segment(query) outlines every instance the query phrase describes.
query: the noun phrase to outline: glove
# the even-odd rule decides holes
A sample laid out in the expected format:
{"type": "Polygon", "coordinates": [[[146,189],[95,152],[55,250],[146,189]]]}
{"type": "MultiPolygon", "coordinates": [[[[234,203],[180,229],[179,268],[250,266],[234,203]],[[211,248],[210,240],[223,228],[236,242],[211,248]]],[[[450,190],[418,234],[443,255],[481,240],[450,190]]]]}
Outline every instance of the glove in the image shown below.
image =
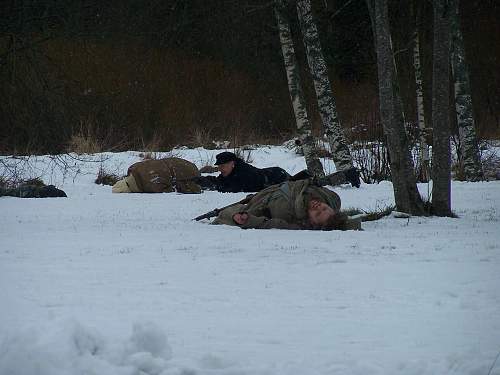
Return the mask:
{"type": "Polygon", "coordinates": [[[359,188],[360,186],[360,174],[358,170],[356,168],[352,167],[352,168],[345,170],[344,173],[347,182],[348,182],[354,187],[359,188]]]}

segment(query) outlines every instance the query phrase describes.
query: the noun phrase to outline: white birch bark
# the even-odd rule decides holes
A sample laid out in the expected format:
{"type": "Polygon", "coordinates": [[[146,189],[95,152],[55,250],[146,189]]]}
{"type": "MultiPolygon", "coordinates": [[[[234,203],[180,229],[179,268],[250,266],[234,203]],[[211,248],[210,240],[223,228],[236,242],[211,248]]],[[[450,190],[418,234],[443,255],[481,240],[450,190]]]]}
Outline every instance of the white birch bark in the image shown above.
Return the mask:
{"type": "Polygon", "coordinates": [[[463,173],[466,180],[471,181],[481,181],[484,177],[480,157],[474,122],[469,76],[465,60],[465,52],[459,19],[459,0],[453,0],[453,10],[451,16],[452,38],[452,48],[451,52],[452,70],[454,81],[455,104],[459,134],[460,154],[462,160],[458,161],[463,167],[463,173]]]}
{"type": "Polygon", "coordinates": [[[295,116],[300,145],[303,151],[308,171],[315,176],[324,176],[324,172],[322,164],[316,155],[316,146],[312,134],[301,86],[300,75],[294,48],[293,39],[291,33],[285,0],[275,0],[275,5],[274,10],[279,32],[282,52],[290,96],[295,116]]]}
{"type": "Polygon", "coordinates": [[[329,143],[337,171],[348,169],[353,167],[352,157],[340,123],[338,117],[335,100],[328,76],[326,64],[321,48],[319,37],[316,25],[313,20],[310,0],[297,0],[297,11],[310,70],[313,80],[318,103],[319,110],[327,139],[329,143]]]}
{"type": "Polygon", "coordinates": [[[428,182],[430,173],[429,169],[430,163],[429,147],[426,138],[426,133],[424,105],[422,78],[422,69],[420,59],[420,45],[418,27],[417,25],[414,37],[413,60],[416,88],[416,98],[417,120],[419,131],[419,138],[420,148],[419,152],[420,156],[420,164],[419,169],[417,172],[418,179],[423,182],[428,182]]]}

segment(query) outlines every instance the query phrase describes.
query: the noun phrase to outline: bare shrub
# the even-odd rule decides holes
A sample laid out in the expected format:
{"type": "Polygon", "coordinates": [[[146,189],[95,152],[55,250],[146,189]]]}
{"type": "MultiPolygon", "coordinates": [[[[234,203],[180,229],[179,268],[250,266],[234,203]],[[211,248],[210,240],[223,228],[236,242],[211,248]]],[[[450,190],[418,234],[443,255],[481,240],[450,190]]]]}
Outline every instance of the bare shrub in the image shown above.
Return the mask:
{"type": "Polygon", "coordinates": [[[346,136],[351,142],[351,153],[354,163],[359,170],[361,179],[366,183],[377,183],[384,180],[390,180],[390,175],[389,154],[385,142],[382,125],[380,120],[377,102],[368,102],[365,97],[358,103],[363,103],[364,108],[359,108],[356,116],[351,119],[353,125],[345,129],[346,136]]]}
{"type": "Polygon", "coordinates": [[[46,186],[45,182],[40,178],[39,177],[33,178],[14,180],[11,179],[11,180],[0,177],[0,188],[7,189],[15,189],[21,186],[29,186],[42,187],[46,186]]]}
{"type": "Polygon", "coordinates": [[[97,177],[94,182],[95,182],[95,184],[112,186],[121,179],[121,177],[113,173],[111,173],[105,170],[103,166],[101,165],[99,169],[97,177]]]}
{"type": "Polygon", "coordinates": [[[361,177],[365,183],[377,183],[386,180],[390,180],[390,175],[389,154],[386,146],[380,141],[367,142],[367,141],[353,143],[352,150],[352,155],[355,163],[360,171],[361,177]]]}
{"type": "Polygon", "coordinates": [[[34,166],[35,162],[34,158],[27,156],[12,156],[0,159],[0,174],[3,185],[9,188],[14,188],[18,186],[28,179],[38,179],[41,173],[34,166]]]}
{"type": "Polygon", "coordinates": [[[423,134],[417,123],[413,122],[405,122],[405,128],[414,167],[415,175],[418,182],[429,182],[430,173],[429,166],[425,167],[430,161],[425,162],[422,158],[423,157],[423,153],[421,140],[422,136],[426,139],[427,147],[429,147],[428,145],[432,144],[432,128],[425,128],[423,134]]]}
{"type": "Polygon", "coordinates": [[[75,180],[78,175],[82,173],[82,164],[95,163],[102,163],[107,160],[107,157],[102,155],[97,156],[80,156],[78,157],[73,154],[59,154],[57,155],[47,155],[43,157],[33,156],[18,156],[0,157],[0,175],[4,182],[14,187],[24,183],[29,180],[36,184],[35,179],[41,179],[41,175],[52,184],[52,180],[57,180],[62,183],[67,179],[75,180]]]}
{"type": "MultiPolygon", "coordinates": [[[[500,157],[495,150],[495,143],[491,141],[483,140],[479,142],[479,147],[481,163],[483,170],[484,180],[500,180],[500,157]]],[[[461,146],[459,136],[457,135],[451,137],[451,141],[453,149],[452,158],[452,175],[454,179],[465,182],[466,178],[464,167],[464,160],[461,151],[461,146]]]]}
{"type": "MultiPolygon", "coordinates": [[[[367,117],[366,122],[362,122],[348,129],[349,138],[352,140],[351,151],[354,163],[358,166],[361,176],[365,183],[377,183],[384,180],[391,180],[390,161],[390,157],[386,142],[386,138],[383,132],[383,128],[378,118],[378,114],[374,113],[367,117]]],[[[405,128],[417,180],[419,177],[417,171],[421,171],[422,162],[420,148],[420,130],[416,124],[411,122],[406,122],[405,128]]]]}
{"type": "Polygon", "coordinates": [[[349,134],[352,141],[351,152],[354,162],[360,171],[361,177],[365,183],[377,183],[383,180],[390,180],[390,175],[389,154],[386,146],[381,124],[372,117],[369,122],[354,126],[349,129],[349,134]]]}
{"type": "Polygon", "coordinates": [[[30,164],[30,157],[9,157],[0,160],[0,188],[10,189],[14,189],[22,185],[27,185],[40,187],[47,186],[40,177],[26,177],[29,176],[34,176],[33,168],[30,164]]]}
{"type": "Polygon", "coordinates": [[[252,149],[250,149],[243,147],[239,147],[241,148],[237,148],[233,149],[234,154],[245,162],[250,164],[253,163],[252,153],[252,149]]]}
{"type": "Polygon", "coordinates": [[[450,137],[452,150],[452,159],[451,170],[452,178],[459,181],[465,181],[466,179],[464,167],[463,158],[461,152],[460,139],[458,135],[454,135],[450,137]]]}
{"type": "Polygon", "coordinates": [[[28,185],[41,187],[46,186],[46,185],[43,180],[39,177],[35,177],[37,178],[31,178],[24,181],[23,184],[28,185]]]}
{"type": "Polygon", "coordinates": [[[500,154],[495,149],[495,142],[482,141],[480,147],[481,159],[485,180],[500,180],[500,154]]]}
{"type": "Polygon", "coordinates": [[[214,173],[218,171],[217,167],[215,165],[214,167],[215,159],[214,154],[205,152],[203,156],[200,151],[199,154],[199,158],[200,162],[199,165],[201,165],[200,172],[201,173],[214,173]]]}

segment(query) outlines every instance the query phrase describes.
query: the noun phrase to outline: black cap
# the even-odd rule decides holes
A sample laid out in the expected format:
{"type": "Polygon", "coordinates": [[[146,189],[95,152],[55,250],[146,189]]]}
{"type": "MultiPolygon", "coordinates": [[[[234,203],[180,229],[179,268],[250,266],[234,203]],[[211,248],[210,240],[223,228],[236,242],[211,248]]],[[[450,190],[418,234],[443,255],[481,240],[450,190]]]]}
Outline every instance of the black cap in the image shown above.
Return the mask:
{"type": "Polygon", "coordinates": [[[234,153],[225,151],[227,152],[223,152],[216,155],[216,160],[215,165],[225,164],[226,163],[231,161],[235,161],[237,160],[237,156],[234,153]]]}

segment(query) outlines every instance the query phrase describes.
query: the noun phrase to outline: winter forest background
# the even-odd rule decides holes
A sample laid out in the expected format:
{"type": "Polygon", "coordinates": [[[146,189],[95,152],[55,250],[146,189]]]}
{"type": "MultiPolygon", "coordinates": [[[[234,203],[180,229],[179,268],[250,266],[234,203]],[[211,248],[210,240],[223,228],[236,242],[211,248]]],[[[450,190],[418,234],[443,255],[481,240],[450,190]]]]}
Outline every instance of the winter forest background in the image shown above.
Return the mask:
{"type": "MultiPolygon", "coordinates": [[[[233,147],[250,143],[279,143],[293,137],[296,131],[294,114],[289,95],[273,1],[263,0],[185,1],[173,0],[123,1],[66,0],[62,1],[1,1],[0,6],[0,119],[0,154],[58,153],[86,148],[88,152],[157,149],[166,150],[179,145],[211,147],[211,140],[229,140],[233,147]]],[[[344,132],[350,142],[381,137],[378,96],[376,54],[367,2],[362,0],[312,0],[313,12],[344,132]]],[[[460,1],[460,19],[470,79],[476,130],[480,139],[500,138],[500,39],[500,5],[494,0],[460,1]]],[[[419,32],[423,83],[425,118],[428,128],[432,123],[433,1],[392,1],[388,4],[394,55],[406,122],[417,123],[415,75],[412,52],[415,28],[419,32]]],[[[313,134],[320,135],[322,127],[295,11],[290,11],[290,24],[313,134]]],[[[456,118],[450,109],[451,124],[456,134],[456,118]]]]}
{"type": "Polygon", "coordinates": [[[500,375],[500,21],[500,1],[496,0],[5,0],[0,1],[0,272],[0,375],[297,375],[373,374],[378,375],[500,375]],[[344,212],[378,220],[363,221],[361,231],[249,230],[192,218],[243,199],[247,194],[205,191],[201,194],[113,194],[110,186],[126,174],[129,166],[144,159],[174,157],[185,158],[205,173],[216,175],[213,165],[218,152],[233,151],[258,168],[282,166],[291,176],[307,168],[319,182],[335,171],[360,171],[362,182],[358,189],[348,184],[328,186],[340,195],[344,212]],[[19,199],[24,188],[36,189],[47,183],[67,193],[67,198],[19,199]]]}

